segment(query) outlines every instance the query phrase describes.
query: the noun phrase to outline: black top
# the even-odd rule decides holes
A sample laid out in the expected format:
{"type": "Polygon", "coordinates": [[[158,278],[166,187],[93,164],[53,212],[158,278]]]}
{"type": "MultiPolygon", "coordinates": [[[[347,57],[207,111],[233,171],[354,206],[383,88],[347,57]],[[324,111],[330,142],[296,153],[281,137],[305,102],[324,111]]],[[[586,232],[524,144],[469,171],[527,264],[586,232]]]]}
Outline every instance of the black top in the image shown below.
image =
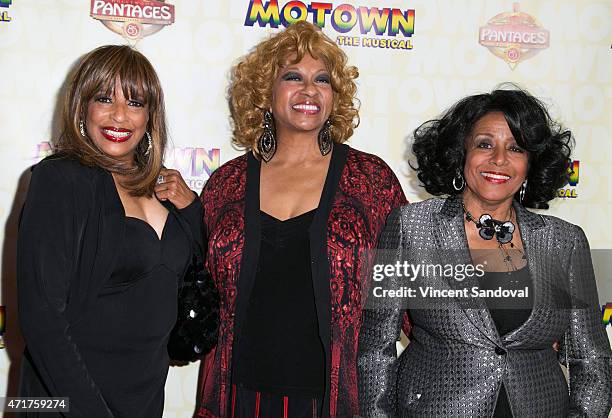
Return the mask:
{"type": "MultiPolygon", "coordinates": [[[[516,271],[510,272],[486,272],[480,279],[480,290],[491,289],[518,290],[527,289],[527,297],[521,298],[505,297],[497,297],[485,298],[491,316],[500,336],[502,336],[518,328],[527,321],[532,311],[533,305],[533,286],[527,266],[516,271]]],[[[513,418],[505,387],[502,382],[494,413],[494,418],[513,418]]]]}
{"type": "Polygon", "coordinates": [[[178,223],[174,214],[169,212],[160,240],[152,227],[144,221],[134,217],[126,217],[126,230],[112,275],[101,291],[92,311],[75,329],[75,337],[90,373],[115,417],[160,417],[163,411],[164,389],[169,363],[167,343],[177,315],[177,290],[180,279],[189,259],[190,242],[178,223]]]}
{"type": "Polygon", "coordinates": [[[309,228],[317,211],[313,210],[283,222],[261,211],[261,243],[258,266],[238,350],[234,357],[234,371],[237,383],[252,390],[283,395],[293,394],[319,398],[323,397],[325,376],[325,353],[319,334],[312,279],[309,228]]]}
{"type": "MultiPolygon", "coordinates": [[[[318,323],[318,333],[323,345],[325,354],[325,382],[331,382],[332,309],[330,282],[330,265],[328,257],[328,222],[331,211],[336,201],[341,177],[346,166],[350,148],[345,144],[335,144],[331,154],[331,159],[318,207],[311,224],[309,232],[313,287],[318,323]]],[[[261,162],[250,151],[247,155],[247,167],[244,197],[244,243],[237,286],[241,290],[236,293],[234,316],[234,337],[232,343],[232,354],[239,348],[244,324],[257,270],[261,240],[260,181],[261,162]]],[[[329,417],[331,388],[331,384],[325,384],[322,412],[324,417],[329,417]]],[[[233,369],[230,377],[236,377],[233,369]]]]}
{"type": "Polygon", "coordinates": [[[510,272],[487,272],[479,279],[480,285],[480,290],[494,290],[500,288],[504,290],[523,290],[528,288],[527,297],[498,297],[484,298],[492,318],[498,330],[500,337],[518,328],[529,318],[533,307],[533,286],[527,266],[516,271],[510,272]]]}

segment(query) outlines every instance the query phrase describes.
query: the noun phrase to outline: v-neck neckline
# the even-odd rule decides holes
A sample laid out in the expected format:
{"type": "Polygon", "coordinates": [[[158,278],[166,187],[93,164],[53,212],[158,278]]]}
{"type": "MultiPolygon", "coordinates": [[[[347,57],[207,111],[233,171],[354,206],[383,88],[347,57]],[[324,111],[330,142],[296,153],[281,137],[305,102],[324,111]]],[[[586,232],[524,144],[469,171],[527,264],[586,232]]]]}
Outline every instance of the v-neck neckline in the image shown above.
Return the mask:
{"type": "MultiPolygon", "coordinates": [[[[490,311],[483,299],[479,297],[474,299],[478,305],[475,310],[473,305],[468,309],[463,309],[463,311],[477,328],[490,338],[493,337],[496,344],[508,338],[522,332],[526,327],[530,325],[537,314],[543,296],[535,258],[536,251],[532,251],[531,240],[535,230],[546,225],[542,222],[541,227],[535,227],[534,221],[527,218],[540,215],[530,213],[515,201],[512,202],[516,216],[516,222],[518,226],[519,235],[527,261],[524,267],[530,275],[533,286],[533,307],[528,319],[516,329],[501,336],[494,323],[490,311]]],[[[459,238],[463,247],[462,254],[458,255],[462,264],[473,264],[465,228],[463,212],[461,205],[461,196],[452,196],[446,199],[441,210],[439,220],[443,222],[446,228],[458,228],[459,238]]],[[[448,241],[441,239],[440,248],[448,248],[448,241]]],[[[465,308],[466,299],[457,299],[460,305],[465,308]]],[[[440,231],[440,237],[447,236],[440,231]]],[[[457,284],[455,281],[450,281],[451,285],[457,284]]],[[[472,278],[474,285],[476,280],[472,278]]],[[[442,224],[438,224],[439,229],[442,224]]]]}
{"type": "Polygon", "coordinates": [[[312,214],[316,214],[317,209],[319,208],[315,208],[310,210],[286,219],[282,220],[260,209],[260,213],[265,217],[267,217],[271,219],[277,223],[284,224],[292,223],[312,214]]]}

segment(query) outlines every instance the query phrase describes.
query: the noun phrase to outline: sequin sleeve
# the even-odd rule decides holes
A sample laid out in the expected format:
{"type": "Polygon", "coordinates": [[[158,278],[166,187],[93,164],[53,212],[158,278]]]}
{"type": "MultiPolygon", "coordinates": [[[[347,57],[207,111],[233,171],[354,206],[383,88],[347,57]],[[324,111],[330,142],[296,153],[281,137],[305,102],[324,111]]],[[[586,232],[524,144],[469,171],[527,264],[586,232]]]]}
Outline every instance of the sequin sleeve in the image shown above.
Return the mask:
{"type": "MultiPolygon", "coordinates": [[[[403,317],[403,309],[394,301],[398,298],[387,298],[383,308],[370,306],[363,310],[362,324],[359,339],[358,371],[360,414],[365,417],[395,417],[397,366],[397,357],[396,342],[399,338],[403,317]]],[[[378,247],[379,251],[375,260],[375,265],[391,264],[400,259],[402,238],[401,221],[401,207],[389,214],[387,224],[381,235],[378,247]]],[[[384,280],[397,280],[397,278],[389,277],[384,280]]]]}

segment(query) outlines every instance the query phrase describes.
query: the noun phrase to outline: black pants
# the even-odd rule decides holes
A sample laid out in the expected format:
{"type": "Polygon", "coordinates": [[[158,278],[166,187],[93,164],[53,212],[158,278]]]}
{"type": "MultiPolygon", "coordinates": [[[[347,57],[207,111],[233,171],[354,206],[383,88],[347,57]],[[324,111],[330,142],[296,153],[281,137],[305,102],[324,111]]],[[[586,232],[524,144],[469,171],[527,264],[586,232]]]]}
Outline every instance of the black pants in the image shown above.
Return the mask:
{"type": "Polygon", "coordinates": [[[314,398],[295,396],[286,396],[255,391],[240,386],[232,385],[232,392],[231,418],[319,418],[321,415],[321,400],[314,398]]]}

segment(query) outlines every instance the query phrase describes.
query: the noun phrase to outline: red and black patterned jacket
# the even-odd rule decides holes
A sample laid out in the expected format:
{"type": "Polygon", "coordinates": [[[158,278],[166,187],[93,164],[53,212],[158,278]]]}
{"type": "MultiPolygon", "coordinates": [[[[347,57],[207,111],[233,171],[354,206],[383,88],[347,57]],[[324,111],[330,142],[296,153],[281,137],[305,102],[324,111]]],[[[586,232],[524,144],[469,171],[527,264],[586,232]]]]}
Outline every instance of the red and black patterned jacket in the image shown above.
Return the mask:
{"type": "MultiPolygon", "coordinates": [[[[345,145],[335,144],[320,203],[310,229],[310,241],[313,281],[320,336],[326,352],[326,381],[323,409],[325,416],[344,418],[359,414],[356,367],[358,335],[364,299],[363,281],[366,264],[365,250],[375,248],[388,214],[395,208],[407,203],[398,180],[390,168],[378,157],[355,150],[345,145]]],[[[260,163],[250,152],[225,164],[212,174],[201,195],[204,208],[204,220],[208,238],[207,265],[217,284],[221,298],[221,318],[217,348],[209,355],[203,368],[201,398],[197,413],[201,417],[227,417],[231,402],[232,352],[240,333],[255,275],[259,253],[260,232],[259,207],[259,183],[260,163]]]]}

